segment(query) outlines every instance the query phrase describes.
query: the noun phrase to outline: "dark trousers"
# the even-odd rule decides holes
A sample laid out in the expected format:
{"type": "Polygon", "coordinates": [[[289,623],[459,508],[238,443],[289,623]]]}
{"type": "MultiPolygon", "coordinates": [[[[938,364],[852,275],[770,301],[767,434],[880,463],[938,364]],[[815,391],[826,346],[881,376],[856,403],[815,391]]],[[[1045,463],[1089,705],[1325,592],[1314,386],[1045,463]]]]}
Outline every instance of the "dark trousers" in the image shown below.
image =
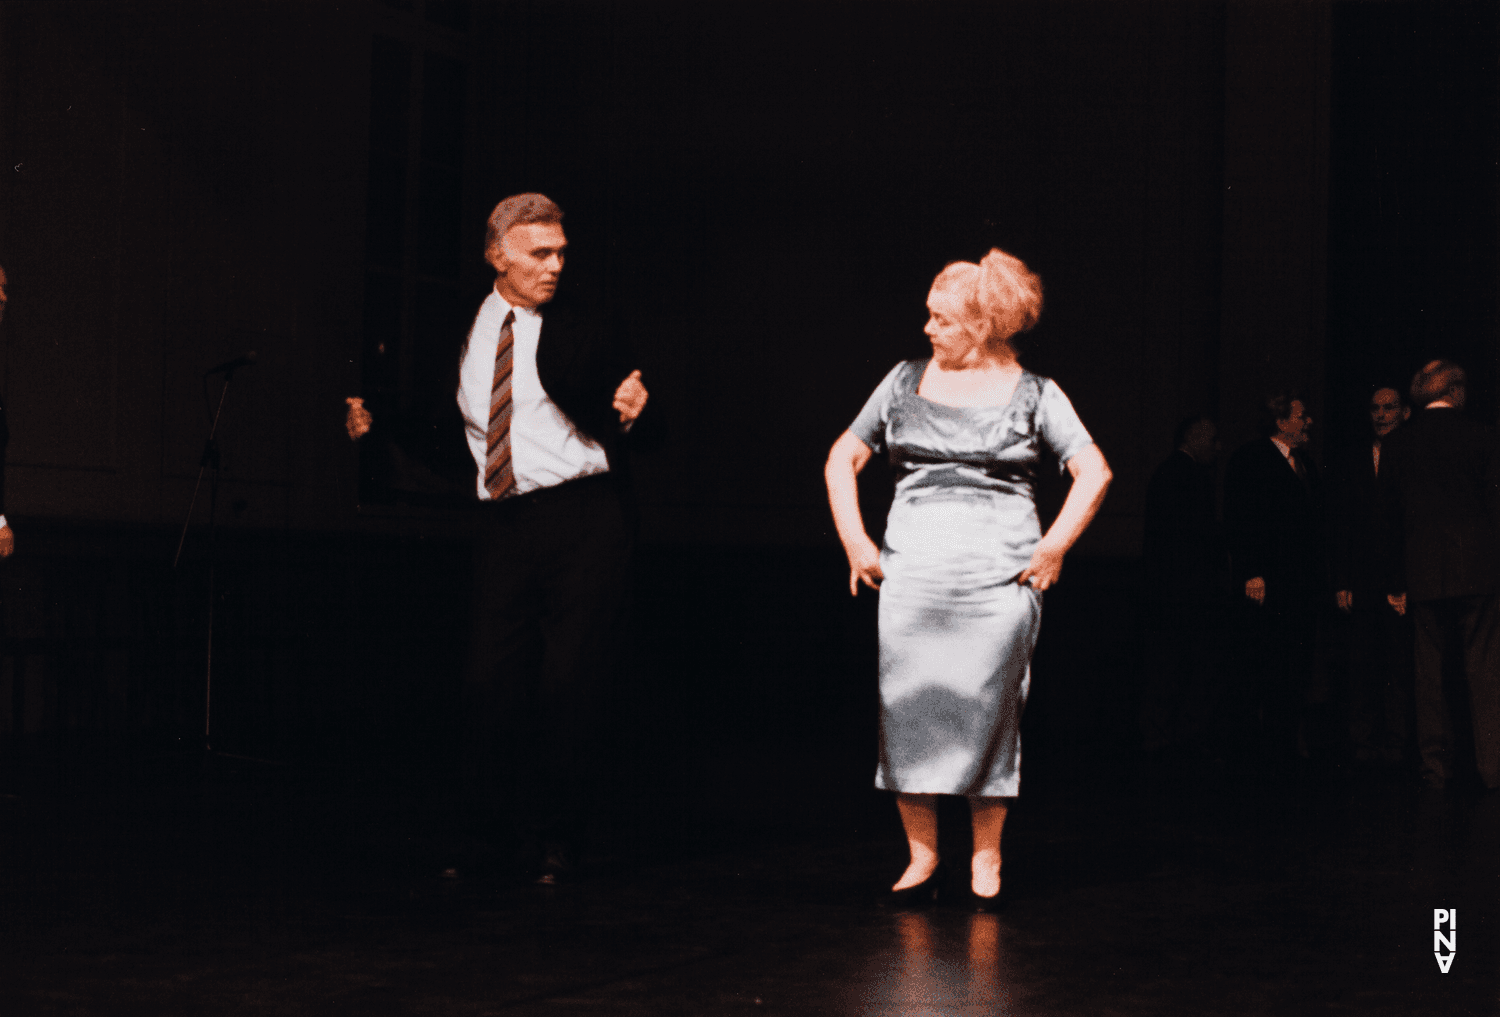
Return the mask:
{"type": "Polygon", "coordinates": [[[1430,783],[1442,783],[1454,777],[1452,722],[1444,692],[1443,667],[1445,652],[1457,639],[1461,644],[1465,675],[1469,690],[1476,757],[1479,772],[1487,787],[1500,787],[1500,596],[1490,595],[1425,601],[1412,604],[1415,633],[1415,691],[1417,737],[1423,775],[1430,783]]]}
{"type": "Polygon", "coordinates": [[[614,479],[606,473],[482,506],[474,574],[474,615],[466,684],[466,782],[470,828],[492,833],[519,824],[545,839],[570,840],[579,837],[602,776],[597,750],[600,716],[620,638],[619,621],[633,537],[614,479]]]}
{"type": "Polygon", "coordinates": [[[1358,759],[1382,758],[1393,763],[1402,759],[1410,742],[1414,707],[1412,667],[1412,621],[1397,614],[1381,594],[1356,591],[1353,608],[1347,620],[1348,647],[1346,688],[1350,741],[1358,759]]]}
{"type": "Polygon", "coordinates": [[[1175,745],[1190,745],[1210,752],[1215,748],[1212,728],[1221,707],[1220,648],[1224,634],[1222,597],[1212,589],[1199,589],[1184,597],[1175,591],[1162,599],[1145,631],[1142,681],[1138,713],[1143,749],[1149,752],[1175,745]]]}
{"type": "Polygon", "coordinates": [[[1241,754],[1262,755],[1274,761],[1289,761],[1298,751],[1299,726],[1307,712],[1307,704],[1318,699],[1317,667],[1317,617],[1312,607],[1278,604],[1269,599],[1263,607],[1245,599],[1239,608],[1241,644],[1234,691],[1226,709],[1226,726],[1231,745],[1241,754]]]}

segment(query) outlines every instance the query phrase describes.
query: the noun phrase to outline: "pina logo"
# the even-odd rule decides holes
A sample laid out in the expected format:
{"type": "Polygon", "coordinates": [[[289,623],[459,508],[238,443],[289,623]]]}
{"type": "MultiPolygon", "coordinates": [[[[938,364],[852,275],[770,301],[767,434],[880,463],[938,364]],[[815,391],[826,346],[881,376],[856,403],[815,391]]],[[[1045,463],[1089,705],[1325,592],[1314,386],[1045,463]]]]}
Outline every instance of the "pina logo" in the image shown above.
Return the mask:
{"type": "Polygon", "coordinates": [[[1457,913],[1456,909],[1434,909],[1434,954],[1442,974],[1448,973],[1456,955],[1456,919],[1457,913]],[[1442,952],[1445,948],[1448,952],[1445,957],[1442,952]],[[1442,931],[1447,926],[1447,932],[1442,931]]]}

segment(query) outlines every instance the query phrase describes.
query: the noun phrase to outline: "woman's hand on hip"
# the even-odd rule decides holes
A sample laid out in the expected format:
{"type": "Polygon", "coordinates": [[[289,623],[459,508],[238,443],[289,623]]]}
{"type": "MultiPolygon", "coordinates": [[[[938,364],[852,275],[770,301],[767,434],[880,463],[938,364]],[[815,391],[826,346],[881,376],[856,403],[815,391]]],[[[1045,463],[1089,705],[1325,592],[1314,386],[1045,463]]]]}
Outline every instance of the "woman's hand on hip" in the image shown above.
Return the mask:
{"type": "Polygon", "coordinates": [[[850,588],[851,596],[857,596],[860,582],[872,589],[878,590],[884,577],[880,562],[880,550],[874,543],[866,538],[862,544],[846,550],[850,564],[850,588]]]}
{"type": "Polygon", "coordinates": [[[1059,581],[1066,549],[1049,543],[1044,539],[1038,543],[1027,567],[1017,578],[1017,582],[1022,585],[1029,584],[1039,591],[1044,591],[1059,581]]]}

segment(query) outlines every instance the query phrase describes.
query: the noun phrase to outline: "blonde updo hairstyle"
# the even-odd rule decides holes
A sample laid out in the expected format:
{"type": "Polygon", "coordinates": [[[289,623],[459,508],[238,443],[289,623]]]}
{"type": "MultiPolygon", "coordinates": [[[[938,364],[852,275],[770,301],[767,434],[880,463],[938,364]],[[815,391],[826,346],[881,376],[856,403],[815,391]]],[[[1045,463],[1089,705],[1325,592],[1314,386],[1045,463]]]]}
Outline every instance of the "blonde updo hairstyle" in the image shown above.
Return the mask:
{"type": "Polygon", "coordinates": [[[958,298],[965,323],[977,338],[987,343],[999,344],[1033,328],[1039,319],[1043,303],[1042,281],[1019,258],[993,247],[978,264],[960,261],[948,264],[935,278],[932,288],[958,298]]]}

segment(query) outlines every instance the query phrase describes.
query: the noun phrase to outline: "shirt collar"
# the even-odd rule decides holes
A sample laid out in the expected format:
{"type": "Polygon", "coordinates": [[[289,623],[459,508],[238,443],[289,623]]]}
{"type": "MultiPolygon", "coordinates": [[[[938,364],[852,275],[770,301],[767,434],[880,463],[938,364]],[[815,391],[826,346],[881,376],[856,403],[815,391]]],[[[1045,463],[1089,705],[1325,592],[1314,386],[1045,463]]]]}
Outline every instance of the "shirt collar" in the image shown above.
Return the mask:
{"type": "Polygon", "coordinates": [[[498,312],[503,319],[507,312],[514,311],[518,318],[540,318],[540,312],[537,308],[524,306],[513,306],[499,293],[498,288],[492,287],[491,296],[495,302],[498,312]]]}
{"type": "Polygon", "coordinates": [[[1294,450],[1279,434],[1271,436],[1270,440],[1278,449],[1284,457],[1290,461],[1294,450]]]}
{"type": "Polygon", "coordinates": [[[1441,398],[1431,402],[1426,405],[1425,409],[1444,408],[1455,408],[1451,402],[1441,398]]]}

